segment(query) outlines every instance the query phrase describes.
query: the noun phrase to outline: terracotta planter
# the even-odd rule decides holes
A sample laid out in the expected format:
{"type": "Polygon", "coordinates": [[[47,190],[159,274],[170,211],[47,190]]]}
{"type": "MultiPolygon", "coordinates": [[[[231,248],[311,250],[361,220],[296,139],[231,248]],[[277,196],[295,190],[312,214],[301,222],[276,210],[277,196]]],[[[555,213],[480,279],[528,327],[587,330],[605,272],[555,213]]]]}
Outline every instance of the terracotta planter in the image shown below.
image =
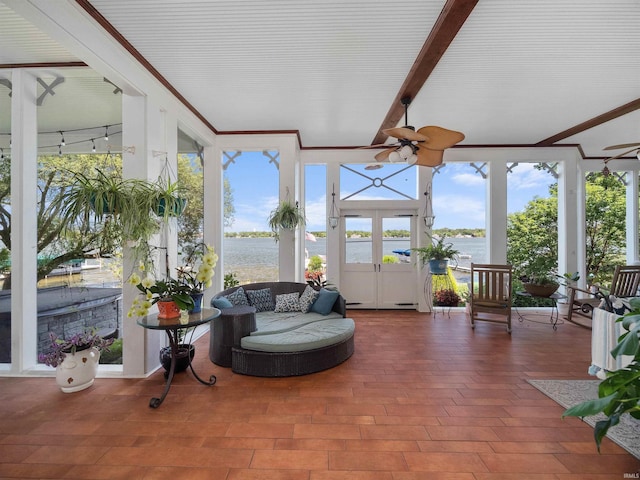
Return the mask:
{"type": "Polygon", "coordinates": [[[172,299],[171,301],[158,301],[157,304],[159,312],[157,317],[163,319],[176,318],[181,316],[180,312],[180,308],[178,306],[172,299]]]}

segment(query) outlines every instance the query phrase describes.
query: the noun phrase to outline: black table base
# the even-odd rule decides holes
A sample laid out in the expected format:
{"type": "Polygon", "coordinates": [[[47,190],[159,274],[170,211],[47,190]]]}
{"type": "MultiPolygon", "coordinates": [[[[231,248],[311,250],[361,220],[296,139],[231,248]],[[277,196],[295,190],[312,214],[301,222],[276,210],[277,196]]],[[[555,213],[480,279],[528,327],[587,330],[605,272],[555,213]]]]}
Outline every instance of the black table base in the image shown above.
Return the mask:
{"type": "MultiPolygon", "coordinates": [[[[161,396],[151,398],[149,405],[152,408],[157,408],[161,405],[168,393],[174,376],[177,360],[177,355],[179,339],[178,334],[179,328],[168,330],[166,330],[170,345],[171,353],[171,365],[169,371],[165,373],[166,382],[164,390],[161,396]]],[[[203,385],[211,386],[215,384],[217,380],[216,375],[211,375],[209,381],[203,380],[196,372],[191,361],[191,356],[187,355],[189,364],[188,367],[196,379],[203,385]]]]}

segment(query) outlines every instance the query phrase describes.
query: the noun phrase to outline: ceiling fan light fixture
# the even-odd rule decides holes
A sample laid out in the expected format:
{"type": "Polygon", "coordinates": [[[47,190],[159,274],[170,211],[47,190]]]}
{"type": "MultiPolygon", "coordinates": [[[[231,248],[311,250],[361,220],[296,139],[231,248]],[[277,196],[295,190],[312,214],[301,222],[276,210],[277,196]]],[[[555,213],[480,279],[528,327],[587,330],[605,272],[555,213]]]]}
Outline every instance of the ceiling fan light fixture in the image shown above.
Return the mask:
{"type": "Polygon", "coordinates": [[[407,160],[408,165],[414,165],[417,161],[418,158],[416,154],[412,154],[407,160]]]}
{"type": "Polygon", "coordinates": [[[400,162],[402,159],[401,155],[398,151],[394,151],[390,153],[388,157],[389,162],[394,163],[400,162]]]}
{"type": "Polygon", "coordinates": [[[413,150],[410,145],[405,145],[400,148],[400,149],[398,153],[402,159],[406,160],[413,154],[413,150]]]}

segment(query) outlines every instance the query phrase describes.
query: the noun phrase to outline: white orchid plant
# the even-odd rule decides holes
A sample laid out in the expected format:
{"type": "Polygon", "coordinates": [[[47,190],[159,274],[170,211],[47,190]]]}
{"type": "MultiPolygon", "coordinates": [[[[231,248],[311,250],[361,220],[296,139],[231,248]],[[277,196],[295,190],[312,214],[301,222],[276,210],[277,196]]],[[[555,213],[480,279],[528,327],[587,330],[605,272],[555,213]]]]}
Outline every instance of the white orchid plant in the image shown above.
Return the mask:
{"type": "Polygon", "coordinates": [[[190,287],[192,293],[201,293],[212,285],[212,279],[214,275],[215,267],[219,258],[215,251],[214,247],[204,244],[200,244],[194,248],[192,252],[186,259],[185,264],[177,269],[178,275],[178,279],[184,284],[190,287]]]}

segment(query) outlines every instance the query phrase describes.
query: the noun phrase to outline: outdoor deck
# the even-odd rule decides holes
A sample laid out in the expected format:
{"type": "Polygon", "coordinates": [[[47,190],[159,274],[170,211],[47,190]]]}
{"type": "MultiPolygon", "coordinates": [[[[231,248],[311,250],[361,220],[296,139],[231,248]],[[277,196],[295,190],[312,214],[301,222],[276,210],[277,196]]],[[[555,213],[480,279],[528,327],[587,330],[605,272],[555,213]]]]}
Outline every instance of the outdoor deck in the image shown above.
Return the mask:
{"type": "Polygon", "coordinates": [[[162,371],[146,379],[97,379],[93,388],[74,394],[61,394],[52,378],[0,378],[0,478],[139,478],[335,480],[426,480],[618,479],[640,471],[640,461],[606,438],[598,455],[591,427],[575,418],[560,419],[563,408],[528,384],[526,379],[589,379],[590,331],[565,322],[555,332],[549,324],[513,321],[513,334],[508,336],[503,325],[479,323],[473,332],[464,313],[428,315],[410,311],[348,311],[356,323],[356,353],[339,367],[312,375],[290,378],[260,378],[241,376],[208,361],[208,335],[197,342],[196,369],[202,375],[217,374],[218,382],[211,388],[197,383],[189,373],[178,374],[167,398],[157,411],[148,407],[150,397],[160,394],[164,381],[162,371]]]}

